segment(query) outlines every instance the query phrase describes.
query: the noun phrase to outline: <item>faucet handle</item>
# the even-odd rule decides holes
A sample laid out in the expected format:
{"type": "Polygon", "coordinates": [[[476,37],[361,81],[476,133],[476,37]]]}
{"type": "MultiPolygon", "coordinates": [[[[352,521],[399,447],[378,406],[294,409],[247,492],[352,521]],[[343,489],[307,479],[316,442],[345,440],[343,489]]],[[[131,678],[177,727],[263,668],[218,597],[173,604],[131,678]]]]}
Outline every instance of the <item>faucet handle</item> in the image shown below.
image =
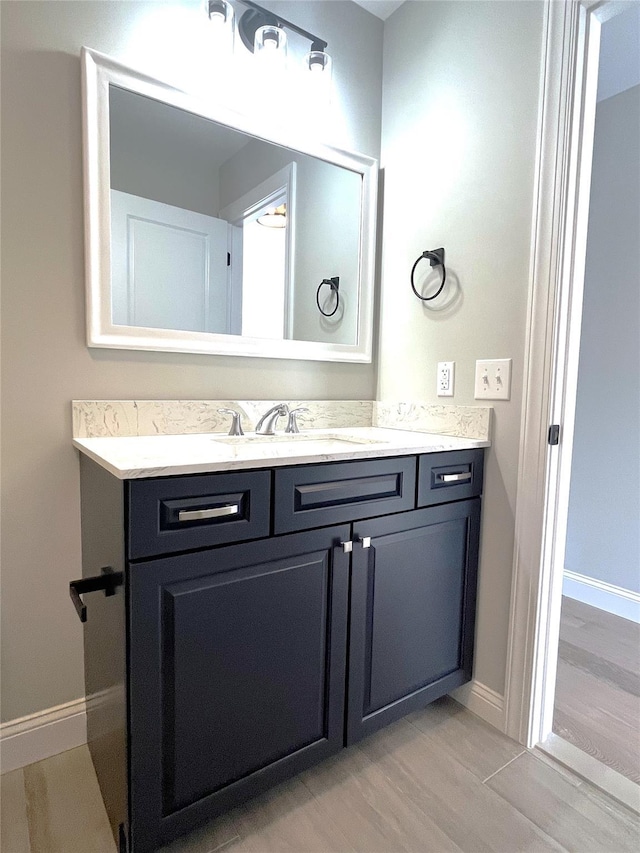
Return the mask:
{"type": "Polygon", "coordinates": [[[294,434],[299,433],[299,429],[297,421],[297,414],[301,412],[307,412],[310,410],[306,407],[298,407],[293,409],[288,412],[288,420],[287,425],[285,429],[285,433],[294,434]]]}
{"type": "Polygon", "coordinates": [[[232,417],[232,422],[228,434],[234,436],[240,436],[244,435],[241,423],[241,413],[228,408],[219,408],[218,412],[222,414],[230,414],[232,417]]]}

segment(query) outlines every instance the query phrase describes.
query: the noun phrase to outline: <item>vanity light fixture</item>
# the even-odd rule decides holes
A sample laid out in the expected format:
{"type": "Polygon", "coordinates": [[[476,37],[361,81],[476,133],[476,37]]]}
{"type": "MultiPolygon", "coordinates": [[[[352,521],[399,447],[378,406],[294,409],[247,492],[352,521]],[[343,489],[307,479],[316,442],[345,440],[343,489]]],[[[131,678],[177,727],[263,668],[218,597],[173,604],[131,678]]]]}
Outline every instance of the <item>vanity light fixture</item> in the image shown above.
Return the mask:
{"type": "MultiPolygon", "coordinates": [[[[331,74],[331,58],[326,52],[327,42],[274,13],[249,0],[236,0],[239,4],[248,8],[238,18],[238,31],[242,42],[249,51],[266,57],[277,52],[286,55],[287,37],[285,30],[298,34],[311,42],[311,51],[305,58],[306,68],[315,73],[325,73],[328,79],[331,74]]],[[[209,0],[209,6],[213,5],[224,0],[209,0]]]]}
{"type": "Polygon", "coordinates": [[[286,227],[286,202],[276,207],[271,209],[257,218],[258,224],[271,228],[281,229],[286,227]]]}

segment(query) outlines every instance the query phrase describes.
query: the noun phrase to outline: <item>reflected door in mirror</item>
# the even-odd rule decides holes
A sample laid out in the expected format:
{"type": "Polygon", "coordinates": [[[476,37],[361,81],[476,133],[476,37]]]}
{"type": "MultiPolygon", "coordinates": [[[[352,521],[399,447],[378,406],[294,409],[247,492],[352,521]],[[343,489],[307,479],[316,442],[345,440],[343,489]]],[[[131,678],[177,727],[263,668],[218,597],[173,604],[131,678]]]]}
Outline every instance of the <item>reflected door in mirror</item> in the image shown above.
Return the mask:
{"type": "Polygon", "coordinates": [[[119,191],[111,190],[112,265],[112,318],[115,325],[135,326],[228,334],[239,333],[233,326],[230,265],[231,226],[224,220],[119,191]]]}

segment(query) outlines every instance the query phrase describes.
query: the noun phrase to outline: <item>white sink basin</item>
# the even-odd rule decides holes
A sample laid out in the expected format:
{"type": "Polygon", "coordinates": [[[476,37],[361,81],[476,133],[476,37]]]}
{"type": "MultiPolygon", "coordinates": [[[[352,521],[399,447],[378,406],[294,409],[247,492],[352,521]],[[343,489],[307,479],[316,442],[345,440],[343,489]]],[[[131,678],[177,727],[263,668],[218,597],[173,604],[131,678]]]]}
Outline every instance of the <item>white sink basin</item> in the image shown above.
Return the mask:
{"type": "Polygon", "coordinates": [[[385,443],[377,439],[371,439],[353,436],[330,434],[315,435],[306,433],[299,434],[285,434],[271,435],[249,434],[241,436],[233,436],[215,437],[213,441],[234,446],[251,446],[257,444],[286,444],[292,446],[303,443],[306,451],[313,452],[311,445],[320,447],[344,449],[344,444],[365,445],[385,443]]]}

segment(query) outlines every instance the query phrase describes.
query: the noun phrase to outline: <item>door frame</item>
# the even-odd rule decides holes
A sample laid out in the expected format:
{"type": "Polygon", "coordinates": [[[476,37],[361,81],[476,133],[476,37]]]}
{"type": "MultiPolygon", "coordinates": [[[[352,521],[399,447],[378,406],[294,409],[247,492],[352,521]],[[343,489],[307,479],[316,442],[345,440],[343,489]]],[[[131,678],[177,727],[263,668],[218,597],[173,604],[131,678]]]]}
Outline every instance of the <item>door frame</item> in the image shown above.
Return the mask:
{"type": "MultiPolygon", "coordinates": [[[[227,205],[219,211],[219,215],[233,226],[242,227],[245,220],[255,219],[269,208],[283,202],[287,205],[287,227],[285,233],[285,263],[283,339],[293,339],[293,314],[296,231],[295,225],[297,200],[296,184],[297,180],[297,162],[293,160],[236,200],[227,205]]],[[[238,299],[237,294],[231,290],[230,295],[230,303],[235,306],[238,301],[242,305],[242,298],[238,299]]]]}
{"type": "Polygon", "coordinates": [[[557,567],[564,553],[576,390],[598,70],[600,30],[599,9],[619,4],[598,0],[546,0],[545,9],[540,108],[534,200],[532,246],[520,446],[512,592],[505,690],[505,733],[531,748],[542,741],[551,732],[557,663],[562,593],[562,571],[557,567]],[[560,444],[548,445],[548,430],[551,423],[561,424],[560,444]]]}
{"type": "MultiPolygon", "coordinates": [[[[552,734],[553,711],[558,653],[563,574],[574,424],[597,88],[601,24],[628,6],[617,0],[547,0],[545,7],[540,102],[534,194],[533,229],[523,395],[509,639],[505,685],[505,732],[529,748],[546,742],[544,749],[585,777],[591,775],[569,744],[552,734]],[[553,423],[560,425],[560,443],[551,447],[548,442],[548,428],[553,423]]],[[[627,794],[618,792],[618,798],[628,802],[627,794]]],[[[606,774],[596,774],[598,785],[606,774]]]]}

